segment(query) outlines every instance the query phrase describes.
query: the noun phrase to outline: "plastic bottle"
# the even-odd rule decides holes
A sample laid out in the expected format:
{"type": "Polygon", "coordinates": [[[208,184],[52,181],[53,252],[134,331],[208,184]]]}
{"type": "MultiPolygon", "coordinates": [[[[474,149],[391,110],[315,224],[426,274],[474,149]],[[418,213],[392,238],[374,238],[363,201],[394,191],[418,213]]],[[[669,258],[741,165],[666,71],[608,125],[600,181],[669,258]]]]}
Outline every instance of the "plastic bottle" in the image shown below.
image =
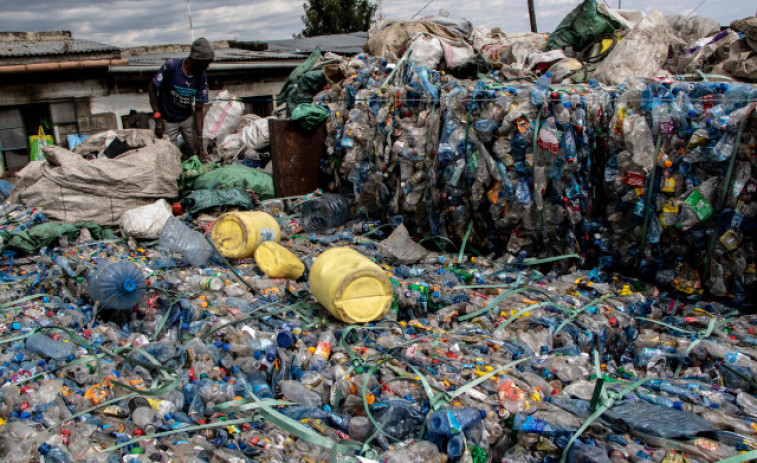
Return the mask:
{"type": "Polygon", "coordinates": [[[449,437],[455,434],[463,432],[474,426],[486,418],[486,412],[473,408],[463,408],[461,409],[446,409],[437,411],[429,415],[427,423],[427,430],[431,435],[449,437]]]}
{"type": "Polygon", "coordinates": [[[68,453],[65,452],[58,447],[57,446],[53,447],[46,443],[43,443],[38,449],[39,453],[44,456],[43,457],[45,463],[70,463],[72,462],[68,453]]]}
{"type": "Polygon", "coordinates": [[[99,268],[89,277],[87,281],[90,298],[94,301],[98,302],[105,308],[121,310],[131,309],[142,300],[146,292],[146,286],[143,274],[133,263],[123,260],[109,263],[99,268]]]}
{"type": "Polygon", "coordinates": [[[155,433],[155,428],[154,424],[155,418],[155,412],[149,402],[145,399],[141,397],[131,398],[128,404],[131,418],[134,423],[137,427],[145,432],[145,434],[150,435],[155,433]]]}
{"type": "Polygon", "coordinates": [[[53,262],[57,265],[71,278],[75,277],[75,271],[71,268],[71,264],[69,260],[62,256],[58,256],[53,257],[53,262]]]}
{"type": "Polygon", "coordinates": [[[546,421],[523,414],[514,414],[508,421],[512,430],[537,433],[547,437],[555,437],[560,435],[564,435],[572,433],[572,430],[556,425],[554,425],[546,421]]]}
{"type": "Polygon", "coordinates": [[[341,195],[331,194],[325,194],[322,198],[314,199],[307,201],[303,204],[301,222],[304,230],[308,232],[315,232],[324,231],[342,224],[349,219],[350,212],[349,203],[347,199],[341,195]]]}
{"type": "Polygon", "coordinates": [[[323,405],[323,400],[320,395],[302,384],[298,381],[290,380],[279,381],[279,388],[286,399],[305,406],[312,406],[319,407],[323,405]]]}
{"type": "Polygon", "coordinates": [[[537,141],[537,145],[542,149],[554,155],[558,155],[560,141],[555,123],[554,118],[549,118],[539,131],[537,141]]]}
{"type": "Polygon", "coordinates": [[[224,288],[224,282],[220,278],[203,276],[197,275],[193,275],[188,277],[186,281],[191,289],[196,290],[208,290],[213,292],[217,292],[224,288]]]}
{"type": "Polygon", "coordinates": [[[159,245],[172,251],[180,253],[193,267],[200,267],[206,264],[213,254],[213,249],[207,241],[204,234],[194,231],[186,225],[180,220],[174,217],[169,217],[159,239],[159,245]]]}
{"type": "Polygon", "coordinates": [[[35,333],[26,338],[25,343],[26,350],[32,353],[40,354],[42,356],[56,360],[61,360],[66,359],[73,355],[75,351],[75,345],[71,343],[65,342],[57,341],[46,335],[41,333],[35,333]]]}
{"type": "Polygon", "coordinates": [[[538,78],[530,90],[531,104],[540,109],[546,100],[548,90],[551,85],[551,79],[552,75],[551,72],[547,72],[538,78]]]}
{"type": "Polygon", "coordinates": [[[315,352],[312,355],[310,362],[310,366],[311,370],[318,372],[324,371],[329,364],[329,358],[336,341],[334,334],[329,330],[322,332],[319,337],[315,352]]]}

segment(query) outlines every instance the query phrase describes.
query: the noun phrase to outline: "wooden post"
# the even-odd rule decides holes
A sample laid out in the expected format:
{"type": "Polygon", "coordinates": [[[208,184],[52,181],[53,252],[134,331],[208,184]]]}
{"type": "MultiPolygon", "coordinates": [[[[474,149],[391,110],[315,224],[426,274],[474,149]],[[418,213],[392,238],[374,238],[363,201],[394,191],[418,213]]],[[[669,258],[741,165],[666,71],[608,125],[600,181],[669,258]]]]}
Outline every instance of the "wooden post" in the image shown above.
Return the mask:
{"type": "Polygon", "coordinates": [[[530,22],[531,30],[533,33],[537,33],[537,29],[535,13],[534,0],[528,0],[528,6],[530,22]]]}

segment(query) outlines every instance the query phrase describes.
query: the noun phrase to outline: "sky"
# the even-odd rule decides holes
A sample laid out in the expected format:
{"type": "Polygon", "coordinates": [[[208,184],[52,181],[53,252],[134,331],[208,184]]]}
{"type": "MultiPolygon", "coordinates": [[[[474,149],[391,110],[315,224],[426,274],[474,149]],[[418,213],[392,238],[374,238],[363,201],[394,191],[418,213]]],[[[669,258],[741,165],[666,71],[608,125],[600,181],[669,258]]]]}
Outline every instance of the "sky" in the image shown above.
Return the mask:
{"type": "MultiPolygon", "coordinates": [[[[91,40],[121,47],[191,42],[186,0],[111,0],[107,1],[75,0],[0,0],[0,31],[71,30],[74,38],[91,40]]],[[[211,40],[265,40],[286,39],[302,30],[303,0],[189,0],[195,38],[203,36],[211,40]]],[[[448,11],[451,18],[467,18],[474,26],[499,27],[506,32],[521,32],[530,30],[526,0],[432,0],[417,17],[435,14],[441,9],[448,11]]],[[[622,8],[649,12],[656,7],[665,14],[687,14],[698,5],[697,14],[713,17],[725,26],[733,20],[755,15],[757,8],[756,0],[599,0],[617,8],[617,2],[622,1],[622,8]]],[[[535,0],[538,32],[551,32],[559,23],[581,0],[535,0]]],[[[378,14],[387,19],[407,19],[423,8],[429,0],[381,0],[378,14]]]]}

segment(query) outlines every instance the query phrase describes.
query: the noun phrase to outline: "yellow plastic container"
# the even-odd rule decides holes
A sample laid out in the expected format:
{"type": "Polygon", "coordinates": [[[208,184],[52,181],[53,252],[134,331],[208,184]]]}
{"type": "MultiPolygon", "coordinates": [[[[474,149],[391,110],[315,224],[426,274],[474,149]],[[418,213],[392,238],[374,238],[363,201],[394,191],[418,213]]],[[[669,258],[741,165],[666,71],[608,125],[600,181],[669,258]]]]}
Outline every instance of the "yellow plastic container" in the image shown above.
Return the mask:
{"type": "Polygon", "coordinates": [[[317,257],[312,266],[309,277],[310,289],[315,298],[335,317],[347,323],[364,323],[381,319],[387,312],[393,300],[393,291],[387,273],[370,260],[351,248],[341,247],[329,249],[317,257]]]}
{"type": "Polygon", "coordinates": [[[280,242],[280,228],[275,218],[267,213],[259,211],[243,211],[241,212],[232,212],[221,215],[213,225],[211,236],[216,246],[223,256],[233,259],[238,259],[251,257],[256,249],[261,243],[269,241],[280,242]]]}
{"type": "Polygon", "coordinates": [[[267,276],[274,278],[279,278],[296,279],[302,276],[305,268],[303,263],[292,252],[280,245],[271,241],[263,242],[255,251],[253,255],[258,266],[267,276]]]}

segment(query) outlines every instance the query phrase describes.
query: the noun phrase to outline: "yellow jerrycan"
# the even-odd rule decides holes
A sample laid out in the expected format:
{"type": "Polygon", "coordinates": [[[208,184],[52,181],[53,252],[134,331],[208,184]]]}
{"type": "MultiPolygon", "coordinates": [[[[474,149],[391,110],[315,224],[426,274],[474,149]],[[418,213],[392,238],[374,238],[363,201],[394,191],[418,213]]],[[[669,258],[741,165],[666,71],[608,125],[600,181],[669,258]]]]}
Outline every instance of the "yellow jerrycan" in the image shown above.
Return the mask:
{"type": "Polygon", "coordinates": [[[311,267],[309,278],[311,292],[320,303],[335,317],[346,323],[365,323],[381,319],[387,312],[393,300],[393,290],[386,272],[359,252],[347,247],[340,247],[327,250],[318,256],[311,267]]]}
{"type": "Polygon", "coordinates": [[[297,256],[287,249],[279,244],[270,241],[266,241],[259,245],[254,253],[255,262],[266,275],[273,278],[279,278],[296,279],[302,276],[305,268],[303,263],[299,260],[297,256]]]}
{"type": "Polygon", "coordinates": [[[278,243],[280,239],[280,228],[275,218],[269,214],[261,211],[243,211],[239,212],[232,212],[221,215],[215,222],[211,232],[211,236],[216,246],[224,257],[232,259],[238,259],[251,257],[258,246],[263,242],[272,241],[278,243]]]}

